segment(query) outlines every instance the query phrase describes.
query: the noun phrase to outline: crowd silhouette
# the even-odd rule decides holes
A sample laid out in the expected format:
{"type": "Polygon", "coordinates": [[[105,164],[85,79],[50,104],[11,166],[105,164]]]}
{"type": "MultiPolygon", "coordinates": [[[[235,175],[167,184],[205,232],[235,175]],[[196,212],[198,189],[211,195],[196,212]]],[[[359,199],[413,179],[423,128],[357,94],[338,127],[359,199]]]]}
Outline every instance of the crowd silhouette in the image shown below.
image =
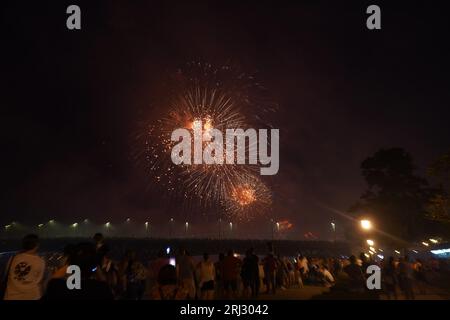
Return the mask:
{"type": "Polygon", "coordinates": [[[252,247],[242,255],[236,253],[231,249],[218,255],[205,252],[202,257],[191,257],[188,248],[180,248],[174,253],[169,248],[159,250],[155,256],[141,258],[135,250],[127,249],[120,259],[112,259],[111,249],[102,234],[96,233],[91,242],[83,242],[76,244],[68,244],[61,253],[54,253],[50,259],[43,259],[39,254],[39,237],[32,234],[23,237],[22,250],[11,257],[6,265],[2,282],[1,293],[4,300],[46,300],[73,299],[140,300],[144,299],[157,300],[171,300],[256,299],[270,295],[277,295],[279,291],[308,286],[318,286],[329,288],[327,292],[314,298],[335,299],[357,298],[368,299],[379,299],[381,295],[388,299],[398,299],[400,295],[407,299],[415,299],[416,293],[425,294],[430,286],[427,277],[430,272],[439,273],[441,266],[436,259],[424,261],[417,259],[413,262],[406,256],[396,259],[392,257],[377,262],[365,255],[345,257],[309,257],[301,255],[294,257],[284,257],[277,254],[271,242],[267,244],[267,251],[262,255],[257,255],[252,247]],[[377,264],[382,270],[382,290],[372,291],[366,287],[367,266],[377,264]],[[76,290],[67,287],[67,279],[71,274],[69,266],[77,265],[81,272],[81,289],[76,290]]]}

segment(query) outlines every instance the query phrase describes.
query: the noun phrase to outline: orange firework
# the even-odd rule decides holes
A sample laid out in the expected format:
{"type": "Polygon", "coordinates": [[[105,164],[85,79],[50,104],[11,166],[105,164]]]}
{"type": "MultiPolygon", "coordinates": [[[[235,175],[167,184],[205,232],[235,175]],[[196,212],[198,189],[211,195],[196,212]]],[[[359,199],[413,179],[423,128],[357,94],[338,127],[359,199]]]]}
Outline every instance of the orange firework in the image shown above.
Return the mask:
{"type": "Polygon", "coordinates": [[[293,225],[289,220],[280,220],[282,221],[278,221],[279,231],[286,231],[292,229],[293,225]]]}
{"type": "MultiPolygon", "coordinates": [[[[206,141],[209,133],[214,128],[224,133],[226,129],[242,128],[267,127],[266,123],[261,122],[268,110],[272,110],[259,95],[254,94],[255,83],[253,78],[242,73],[237,74],[228,67],[214,68],[210,65],[194,63],[189,65],[189,71],[177,73],[176,81],[172,91],[155,104],[155,108],[163,112],[152,120],[137,136],[140,145],[135,154],[136,159],[144,163],[146,170],[156,186],[160,186],[171,199],[182,202],[183,206],[193,209],[215,207],[221,207],[228,215],[251,216],[266,210],[272,204],[269,190],[257,175],[258,167],[254,165],[230,164],[223,165],[215,164],[186,164],[175,165],[171,159],[171,151],[176,143],[170,139],[174,129],[183,128],[190,130],[201,129],[206,141]]],[[[247,152],[250,146],[246,144],[247,152]]]]}
{"type": "Polygon", "coordinates": [[[230,193],[225,202],[226,213],[233,217],[242,220],[250,220],[255,217],[268,213],[271,207],[272,202],[270,189],[261,181],[261,179],[255,176],[247,176],[232,188],[230,193]]]}
{"type": "Polygon", "coordinates": [[[231,195],[233,200],[242,206],[246,206],[256,201],[255,189],[248,185],[248,184],[244,184],[246,185],[235,187],[237,188],[233,188],[231,195]]]}

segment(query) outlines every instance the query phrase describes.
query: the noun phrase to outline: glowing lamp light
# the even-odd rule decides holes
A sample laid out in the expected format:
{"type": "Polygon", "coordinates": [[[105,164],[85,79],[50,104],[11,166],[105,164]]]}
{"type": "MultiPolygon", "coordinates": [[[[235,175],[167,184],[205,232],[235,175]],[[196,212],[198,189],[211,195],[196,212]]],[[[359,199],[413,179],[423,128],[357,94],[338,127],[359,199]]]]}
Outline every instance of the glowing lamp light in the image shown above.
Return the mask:
{"type": "Polygon", "coordinates": [[[366,241],[369,246],[374,246],[374,241],[369,239],[367,240],[366,241]]]}
{"type": "Polygon", "coordinates": [[[441,249],[435,250],[431,250],[431,254],[432,253],[436,255],[444,254],[449,253],[450,253],[450,248],[446,248],[448,249],[441,249]]]}
{"type": "Polygon", "coordinates": [[[362,229],[366,230],[370,230],[372,227],[371,221],[367,220],[362,220],[360,221],[362,229]]]}

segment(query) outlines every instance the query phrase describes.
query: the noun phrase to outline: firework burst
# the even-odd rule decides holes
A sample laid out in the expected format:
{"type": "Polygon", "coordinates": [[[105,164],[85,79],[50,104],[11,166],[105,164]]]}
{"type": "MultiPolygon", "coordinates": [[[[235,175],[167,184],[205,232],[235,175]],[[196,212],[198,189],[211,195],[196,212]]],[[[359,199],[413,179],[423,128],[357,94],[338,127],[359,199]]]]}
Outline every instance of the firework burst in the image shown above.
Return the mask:
{"type": "MultiPolygon", "coordinates": [[[[190,130],[201,128],[204,135],[214,128],[223,132],[229,128],[240,128],[245,129],[260,123],[260,127],[267,125],[261,122],[260,114],[264,114],[270,108],[270,104],[258,105],[259,114],[255,113],[253,103],[260,103],[260,98],[255,102],[250,98],[253,96],[251,88],[257,87],[250,77],[232,72],[229,67],[214,69],[211,65],[189,64],[188,71],[176,73],[174,88],[167,98],[158,103],[156,108],[165,112],[161,115],[157,116],[157,120],[145,125],[144,129],[137,135],[139,143],[135,153],[135,158],[144,164],[145,169],[156,184],[162,188],[171,198],[193,208],[222,207],[228,215],[239,215],[248,217],[261,212],[264,206],[270,206],[270,191],[256,176],[258,167],[254,165],[225,164],[223,165],[211,164],[174,165],[171,159],[171,151],[176,142],[171,141],[171,133],[178,128],[184,128],[190,130]],[[246,200],[252,203],[243,205],[237,199],[252,195],[246,200]]],[[[203,147],[209,142],[203,142],[203,147]]]]}
{"type": "Polygon", "coordinates": [[[247,177],[232,187],[229,196],[226,197],[225,208],[227,213],[232,217],[236,217],[242,220],[250,220],[255,217],[268,213],[270,206],[271,208],[272,200],[271,193],[268,187],[256,176],[250,176],[252,177],[247,177]]]}

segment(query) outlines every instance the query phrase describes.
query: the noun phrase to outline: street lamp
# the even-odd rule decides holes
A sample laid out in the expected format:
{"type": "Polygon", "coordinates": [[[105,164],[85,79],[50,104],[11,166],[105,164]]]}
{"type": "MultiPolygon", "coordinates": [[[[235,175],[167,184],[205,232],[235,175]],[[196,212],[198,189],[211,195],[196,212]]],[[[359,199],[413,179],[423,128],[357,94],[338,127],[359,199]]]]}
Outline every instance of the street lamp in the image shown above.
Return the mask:
{"type": "Polygon", "coordinates": [[[74,231],[74,233],[73,231],[74,235],[76,235],[77,227],[78,227],[78,223],[76,222],[70,225],[74,231]]]}
{"type": "Polygon", "coordinates": [[[272,219],[270,219],[271,233],[271,238],[273,242],[274,239],[274,220],[272,219]]]}
{"type": "Polygon", "coordinates": [[[147,221],[146,220],[145,225],[146,236],[148,236],[149,222],[147,221]]]}
{"type": "Polygon", "coordinates": [[[233,223],[231,222],[229,222],[230,232],[230,237],[232,237],[233,227],[233,223]]]}
{"type": "Polygon", "coordinates": [[[361,220],[360,223],[363,230],[370,230],[372,228],[372,224],[370,220],[361,220]]]}
{"type": "Polygon", "coordinates": [[[47,235],[45,236],[50,237],[50,233],[52,230],[55,231],[53,227],[55,226],[55,221],[54,219],[50,219],[48,222],[47,235]]]}
{"type": "Polygon", "coordinates": [[[336,242],[336,224],[333,222],[331,222],[331,226],[333,231],[333,241],[336,242]]]}
{"type": "Polygon", "coordinates": [[[42,223],[38,224],[38,229],[39,229],[38,233],[40,233],[40,236],[45,236],[45,229],[44,226],[46,226],[42,223]],[[41,232],[41,230],[44,230],[44,231],[41,232]]]}
{"type": "Polygon", "coordinates": [[[111,226],[111,222],[108,221],[104,224],[105,230],[106,228],[105,232],[108,233],[110,232],[112,224],[111,226]]]}
{"type": "Polygon", "coordinates": [[[170,238],[174,237],[173,236],[173,224],[174,220],[172,217],[170,220],[170,238]]]}
{"type": "Polygon", "coordinates": [[[369,239],[367,240],[366,241],[369,246],[374,246],[374,241],[369,239]]]}
{"type": "Polygon", "coordinates": [[[189,224],[186,220],[185,225],[185,237],[187,237],[188,230],[189,224]]]}
{"type": "Polygon", "coordinates": [[[274,224],[276,225],[277,237],[280,238],[279,231],[280,233],[280,224],[281,223],[277,222],[274,224]]]}

